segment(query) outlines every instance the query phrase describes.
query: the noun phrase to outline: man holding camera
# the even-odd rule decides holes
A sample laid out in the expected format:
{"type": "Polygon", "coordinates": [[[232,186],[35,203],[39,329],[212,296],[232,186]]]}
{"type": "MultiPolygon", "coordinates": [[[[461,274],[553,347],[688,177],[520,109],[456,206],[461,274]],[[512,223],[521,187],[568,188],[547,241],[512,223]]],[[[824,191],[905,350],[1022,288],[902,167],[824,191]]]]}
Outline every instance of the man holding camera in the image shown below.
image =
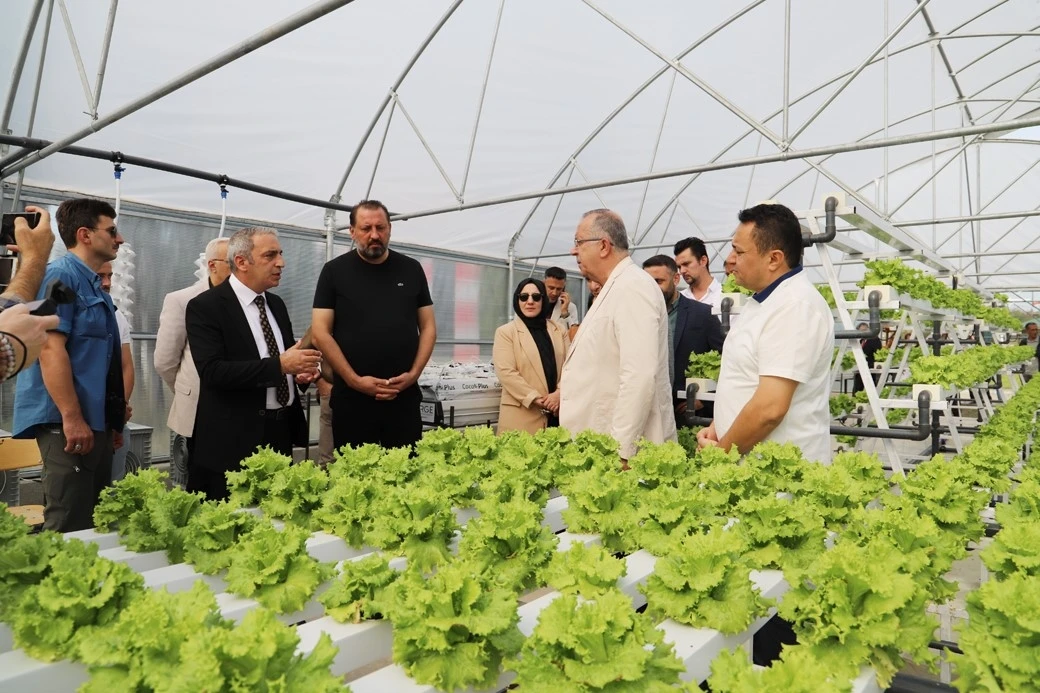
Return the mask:
{"type": "Polygon", "coordinates": [[[121,349],[112,300],[102,289],[98,272],[104,263],[114,259],[123,240],[114,223],[115,211],[107,202],[91,199],[76,199],[63,202],[56,213],[59,233],[69,252],[47,266],[43,287],[58,279],[75,297],[74,301],[57,305],[58,327],[47,335],[38,362],[26,370],[17,381],[14,417],[15,438],[36,438],[43,459],[44,529],[66,532],[92,527],[92,513],[101,490],[109,483],[113,448],[121,446],[125,409],[121,365],[121,349]]]}
{"type": "MultiPolygon", "coordinates": [[[[48,210],[30,205],[26,207],[26,213],[4,214],[1,242],[6,244],[7,249],[17,254],[17,274],[9,270],[4,273],[8,280],[0,297],[0,348],[8,357],[5,368],[0,367],[0,380],[9,379],[36,360],[49,331],[59,324],[56,315],[31,315],[32,306],[22,305],[35,298],[40,288],[53,242],[53,235],[48,210]]],[[[16,259],[8,255],[4,260],[9,260],[12,270],[16,259]]]]}

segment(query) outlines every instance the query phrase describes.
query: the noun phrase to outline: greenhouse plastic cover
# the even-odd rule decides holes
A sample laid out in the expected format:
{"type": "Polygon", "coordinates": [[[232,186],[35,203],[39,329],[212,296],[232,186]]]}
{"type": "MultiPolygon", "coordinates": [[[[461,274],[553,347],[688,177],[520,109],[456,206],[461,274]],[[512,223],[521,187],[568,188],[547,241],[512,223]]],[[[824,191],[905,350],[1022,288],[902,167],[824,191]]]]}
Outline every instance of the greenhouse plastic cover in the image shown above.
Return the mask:
{"type": "MultiPolygon", "coordinates": [[[[691,234],[717,240],[731,237],[739,208],[769,198],[799,210],[820,209],[825,194],[845,188],[881,217],[922,223],[904,229],[946,257],[982,251],[985,256],[950,259],[989,288],[1032,286],[1033,278],[1005,274],[1040,268],[1040,255],[1005,254],[1034,248],[1040,229],[1037,216],[932,225],[929,219],[1038,210],[1040,127],[656,179],[544,197],[547,190],[760,156],[1026,118],[1040,113],[1040,4],[1035,0],[879,0],[766,0],[759,2],[516,0],[356,0],[156,101],[76,143],[197,168],[323,200],[339,193],[345,205],[371,195],[407,219],[394,223],[395,240],[504,260],[514,237],[517,258],[567,253],[581,212],[605,206],[621,212],[633,240],[642,245],[666,244],[691,234]],[[388,108],[379,110],[400,75],[405,75],[388,108]],[[433,37],[408,71],[407,65],[431,33],[433,37]],[[530,199],[496,204],[509,195],[530,199]]],[[[119,1],[97,115],[102,117],[311,4],[297,0],[181,0],[175,3],[119,1]]],[[[110,1],[56,1],[33,136],[57,141],[91,123],[90,109],[63,15],[66,9],[91,93],[96,83],[110,1]]],[[[124,198],[166,207],[219,213],[220,198],[214,183],[131,167],[122,183],[124,198]]],[[[112,196],[112,164],[57,154],[25,169],[26,185],[112,196]]],[[[321,230],[323,209],[232,189],[227,208],[232,214],[321,230]]],[[[0,11],[0,75],[11,74],[33,1],[5,0],[0,11]]],[[[12,135],[26,136],[42,29],[30,47],[9,126],[12,135]]],[[[863,234],[851,233],[863,245],[884,255],[891,250],[863,234]]]]}

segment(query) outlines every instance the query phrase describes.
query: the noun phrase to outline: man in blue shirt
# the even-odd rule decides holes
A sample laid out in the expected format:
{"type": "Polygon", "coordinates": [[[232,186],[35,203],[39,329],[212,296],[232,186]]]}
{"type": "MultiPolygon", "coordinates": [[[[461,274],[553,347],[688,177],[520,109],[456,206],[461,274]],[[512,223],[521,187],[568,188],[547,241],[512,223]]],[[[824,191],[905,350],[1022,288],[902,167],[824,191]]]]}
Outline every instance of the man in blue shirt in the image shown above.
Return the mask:
{"type": "Polygon", "coordinates": [[[121,380],[119,334],[110,297],[102,291],[98,271],[104,263],[114,259],[123,240],[114,223],[115,211],[107,202],[90,199],[74,199],[61,204],[56,215],[60,235],[69,253],[48,265],[39,297],[51,281],[58,279],[76,293],[76,301],[58,306],[59,328],[49,333],[38,362],[23,372],[17,381],[14,418],[14,437],[36,439],[43,459],[44,529],[64,532],[91,528],[93,510],[101,491],[109,483],[113,445],[121,446],[125,407],[123,399],[121,380]]]}

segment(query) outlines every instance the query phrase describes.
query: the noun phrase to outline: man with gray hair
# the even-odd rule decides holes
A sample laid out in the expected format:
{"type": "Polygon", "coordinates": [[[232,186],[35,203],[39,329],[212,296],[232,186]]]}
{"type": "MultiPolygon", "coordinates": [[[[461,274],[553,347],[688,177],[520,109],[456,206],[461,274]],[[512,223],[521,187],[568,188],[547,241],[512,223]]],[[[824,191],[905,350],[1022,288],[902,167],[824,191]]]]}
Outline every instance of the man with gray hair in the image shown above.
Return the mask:
{"type": "Polygon", "coordinates": [[[192,439],[199,393],[199,376],[193,360],[185,326],[185,315],[188,302],[199,294],[224,282],[230,275],[230,266],[227,256],[228,238],[215,238],[206,245],[204,254],[207,276],[194,284],[166,295],[160,316],[154,355],[154,369],[174,394],[167,422],[174,435],[171,446],[171,476],[174,482],[183,488],[187,485],[188,471],[193,443],[192,439]]]}
{"type": "Polygon", "coordinates": [[[291,322],[283,300],[269,291],[279,284],[284,266],[283,254],[275,229],[252,227],[236,232],[228,242],[227,255],[232,271],[229,280],[191,299],[186,308],[186,327],[191,353],[200,378],[198,404],[193,436],[194,441],[187,490],[203,492],[208,499],[220,500],[228,497],[225,472],[239,470],[241,461],[255,451],[258,446],[269,446],[278,453],[292,455],[293,445],[305,445],[309,434],[298,391],[306,388],[317,377],[321,352],[302,348],[294,341],[291,322]]]}
{"type": "Polygon", "coordinates": [[[637,450],[637,441],[643,438],[658,443],[676,439],[669,371],[669,333],[667,312],[661,291],[652,278],[629,258],[627,233],[620,215],[606,208],[586,212],[578,225],[571,254],[577,259],[579,270],[590,280],[602,284],[602,289],[586,315],[565,360],[560,381],[560,425],[575,434],[588,429],[611,435],[618,441],[623,468],[637,450]]]}

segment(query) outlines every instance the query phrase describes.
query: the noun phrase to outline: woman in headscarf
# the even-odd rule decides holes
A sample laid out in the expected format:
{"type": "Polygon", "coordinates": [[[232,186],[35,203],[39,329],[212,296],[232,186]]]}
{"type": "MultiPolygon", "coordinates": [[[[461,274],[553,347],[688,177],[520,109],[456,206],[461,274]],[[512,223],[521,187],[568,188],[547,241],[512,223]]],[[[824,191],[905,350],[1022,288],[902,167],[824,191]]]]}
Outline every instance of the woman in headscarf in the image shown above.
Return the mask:
{"type": "Polygon", "coordinates": [[[523,279],[513,293],[513,306],[517,318],[496,330],[493,351],[493,362],[502,387],[498,426],[499,433],[510,430],[524,430],[533,433],[545,427],[558,425],[560,394],[558,388],[558,381],[569,342],[568,335],[550,317],[552,309],[543,283],[536,279],[523,279]]]}

